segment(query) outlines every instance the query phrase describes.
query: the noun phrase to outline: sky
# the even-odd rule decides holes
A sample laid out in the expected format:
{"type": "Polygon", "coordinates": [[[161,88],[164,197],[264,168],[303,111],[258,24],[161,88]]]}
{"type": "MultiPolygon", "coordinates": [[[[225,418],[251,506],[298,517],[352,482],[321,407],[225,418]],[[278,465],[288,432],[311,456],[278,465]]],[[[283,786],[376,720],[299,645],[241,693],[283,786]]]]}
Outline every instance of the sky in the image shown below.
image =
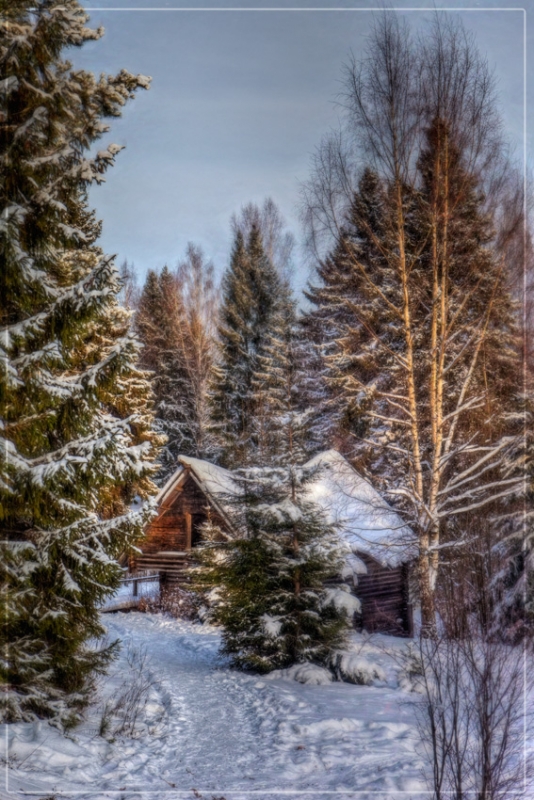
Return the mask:
{"type": "MultiPolygon", "coordinates": [[[[250,1],[240,10],[224,10],[230,3],[220,0],[207,10],[194,0],[180,3],[163,0],[94,0],[86,4],[91,26],[104,25],[105,37],[69,54],[75,65],[98,73],[125,69],[153,77],[149,92],[140,91],[98,146],[112,141],[125,146],[103,184],[91,190],[90,200],[103,224],[101,244],[105,252],[134,264],[142,281],[147,269],[175,265],[185,252],[188,241],[201,245],[220,273],[227,267],[231,243],[230,216],[248,202],[261,203],[268,195],[276,202],[298,241],[303,237],[299,220],[300,185],[309,177],[311,156],[324,134],[337,126],[340,111],[336,101],[341,89],[342,64],[352,55],[361,55],[377,4],[360,0],[358,10],[350,10],[347,3],[322,2],[320,8],[290,6],[295,10],[256,10],[250,1]]],[[[478,46],[494,70],[506,132],[521,160],[524,148],[524,15],[511,0],[449,1],[448,6],[475,35],[478,46]]],[[[431,2],[399,0],[396,8],[417,7],[414,11],[398,11],[414,26],[422,25],[430,14],[431,2]]],[[[295,253],[296,286],[304,284],[307,274],[299,248],[295,253]]],[[[527,123],[534,122],[534,81],[527,82],[527,123]]],[[[527,53],[534,38],[527,13],[527,53]]],[[[532,152],[534,123],[527,134],[528,151],[532,152]]]]}

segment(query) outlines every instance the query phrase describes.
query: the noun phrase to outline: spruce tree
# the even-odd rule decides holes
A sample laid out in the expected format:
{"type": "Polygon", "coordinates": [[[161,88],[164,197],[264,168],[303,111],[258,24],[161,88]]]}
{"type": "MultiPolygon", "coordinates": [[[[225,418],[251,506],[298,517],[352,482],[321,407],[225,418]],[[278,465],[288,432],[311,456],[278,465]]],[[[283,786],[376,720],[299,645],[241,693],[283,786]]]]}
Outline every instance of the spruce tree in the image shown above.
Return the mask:
{"type": "Polygon", "coordinates": [[[144,346],[140,365],[153,373],[152,384],[155,401],[155,414],[158,430],[168,439],[160,455],[161,468],[156,480],[161,486],[177,467],[177,458],[181,454],[202,458],[209,454],[207,387],[212,367],[218,295],[213,279],[213,264],[205,262],[201,249],[190,244],[187,250],[187,256],[174,274],[165,266],[159,275],[150,269],[137,305],[136,328],[144,346]]]}
{"type": "Polygon", "coordinates": [[[281,304],[281,282],[272,264],[264,253],[260,231],[254,224],[246,244],[240,229],[236,234],[230,266],[223,279],[219,332],[219,351],[215,366],[211,394],[212,429],[218,444],[218,458],[223,465],[233,467],[254,463],[258,452],[258,440],[254,422],[257,411],[255,400],[254,383],[259,367],[259,359],[273,334],[281,304]]]}
{"type": "Polygon", "coordinates": [[[325,581],[340,574],[343,564],[336,529],[306,496],[306,484],[315,476],[315,470],[292,467],[243,469],[233,474],[241,492],[226,501],[235,509],[232,517],[236,524],[237,537],[222,543],[217,525],[209,524],[205,532],[213,541],[201,550],[201,566],[195,570],[196,589],[216,589],[217,602],[211,613],[212,620],[223,626],[223,652],[230,655],[233,664],[239,668],[265,672],[307,661],[325,664],[334,650],[342,645],[358,602],[343,585],[333,590],[325,587],[325,581]]]}
{"type": "MultiPolygon", "coordinates": [[[[387,195],[377,176],[370,168],[365,168],[360,179],[336,246],[317,267],[316,274],[318,280],[307,288],[305,294],[311,306],[304,318],[305,329],[316,350],[317,356],[312,366],[316,378],[318,399],[322,413],[321,435],[325,446],[334,447],[350,457],[356,454],[356,440],[365,435],[368,424],[364,413],[369,403],[361,387],[371,381],[373,366],[377,363],[373,349],[382,336],[388,343],[394,338],[397,321],[387,307],[382,307],[376,302],[365,305],[362,301],[365,291],[366,278],[355,266],[355,262],[364,264],[370,280],[381,286],[390,285],[387,292],[392,293],[389,264],[383,254],[382,243],[388,240],[387,195]]],[[[392,361],[386,349],[383,355],[384,367],[392,361]]],[[[366,468],[359,452],[359,469],[366,468]]]]}
{"type": "Polygon", "coordinates": [[[158,484],[162,485],[176,469],[180,453],[196,456],[191,421],[193,414],[193,403],[192,388],[184,358],[183,348],[184,340],[183,321],[184,311],[176,278],[165,266],[159,275],[153,271],[149,271],[139,302],[136,315],[136,328],[144,347],[141,355],[140,366],[153,372],[152,385],[155,401],[155,414],[158,431],[166,437],[166,443],[160,454],[161,467],[157,477],[158,484]]]}
{"type": "Polygon", "coordinates": [[[306,368],[308,355],[306,342],[297,318],[296,303],[292,298],[290,286],[282,285],[280,305],[273,319],[272,329],[258,355],[257,369],[253,381],[254,416],[253,423],[257,445],[257,464],[287,467],[304,463],[317,448],[312,431],[312,423],[316,412],[312,405],[316,395],[310,390],[306,368]]]}
{"type": "Polygon", "coordinates": [[[0,237],[4,271],[4,290],[1,309],[3,367],[0,388],[3,413],[1,470],[3,625],[1,680],[6,690],[5,719],[30,719],[37,714],[64,719],[84,704],[94,671],[103,669],[114,648],[95,649],[94,642],[104,635],[98,612],[101,602],[115,590],[121,571],[116,560],[140,535],[151,510],[131,511],[132,501],[155,493],[151,479],[157,439],[150,430],[151,414],[147,377],[135,368],[140,346],[129,329],[128,315],[116,303],[121,286],[113,259],[103,255],[95,244],[101,228],[87,208],[87,186],[99,181],[121,147],[110,145],[91,158],[86,151],[108,128],[103,119],[117,116],[138,87],[147,88],[149,79],[126,72],[98,78],[73,66],[60,55],[64,49],[100,37],[103,32],[86,29],[87,16],[75,0],[17,0],[4,10],[0,48],[3,84],[0,157],[4,179],[0,189],[3,222],[0,237]]]}
{"type": "Polygon", "coordinates": [[[330,297],[323,293],[341,327],[331,331],[325,361],[335,396],[358,424],[351,434],[353,452],[403,512],[418,537],[419,588],[424,632],[435,631],[434,597],[441,556],[457,547],[458,518],[481,513],[495,514],[505,495],[516,490],[518,476],[506,473],[507,453],[517,431],[511,423],[519,366],[516,317],[508,279],[515,272],[506,259],[512,253],[520,216],[501,209],[509,193],[510,166],[503,141],[493,82],[486,63],[461,25],[435,15],[429,23],[428,38],[415,39],[395,14],[383,14],[371,33],[362,58],[345,67],[346,115],[340,136],[325,139],[315,159],[315,175],[306,188],[310,240],[317,244],[326,234],[341,282],[330,297]],[[362,175],[362,166],[375,177],[377,203],[370,204],[352,178],[362,175]],[[342,286],[348,275],[349,291],[343,296],[342,286]]]}

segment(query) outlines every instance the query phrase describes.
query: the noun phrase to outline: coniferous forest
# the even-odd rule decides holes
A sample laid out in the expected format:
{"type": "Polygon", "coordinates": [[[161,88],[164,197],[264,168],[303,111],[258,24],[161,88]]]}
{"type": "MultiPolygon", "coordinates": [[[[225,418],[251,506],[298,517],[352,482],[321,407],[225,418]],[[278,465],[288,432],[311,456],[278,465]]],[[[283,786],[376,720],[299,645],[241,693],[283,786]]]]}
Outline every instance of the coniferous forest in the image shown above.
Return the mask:
{"type": "MultiPolygon", "coordinates": [[[[244,202],[228,221],[231,245],[224,265],[193,241],[166,266],[150,265],[145,272],[102,251],[102,224],[88,196],[121,157],[122,146],[109,143],[115,121],[151,87],[151,78],[122,69],[113,75],[74,67],[73,52],[103,37],[77,0],[8,0],[0,19],[2,300],[1,319],[2,721],[8,729],[45,722],[62,733],[83,724],[126,648],[102,611],[131,571],[169,483],[182,463],[214,465],[226,479],[227,495],[198,530],[201,539],[177,601],[144,610],[176,616],[219,636],[217,653],[232,675],[290,676],[318,692],[329,682],[392,687],[382,653],[394,653],[399,691],[412,691],[417,700],[413,726],[424,754],[426,786],[434,799],[528,797],[526,754],[534,622],[534,490],[531,212],[524,177],[506,138],[495,75],[457,15],[434,13],[422,34],[393,12],[377,11],[364,48],[341,62],[340,128],[319,141],[300,195],[301,232],[292,232],[275,200],[244,202]],[[361,610],[357,580],[369,567],[343,542],[341,513],[326,513],[316,486],[329,479],[327,451],[342,457],[403,521],[394,557],[410,566],[409,592],[416,619],[414,638],[403,653],[386,641],[374,669],[364,657],[370,631],[353,632],[361,610]],[[306,268],[310,273],[303,292],[295,288],[306,268]]],[[[107,699],[98,735],[105,738],[115,714],[124,720],[114,739],[136,729],[137,720],[107,699]]],[[[284,786],[317,795],[313,766],[302,786],[295,771],[284,786]]],[[[158,677],[127,702],[146,705],[158,677]]],[[[147,721],[142,737],[157,736],[147,721]]]]}

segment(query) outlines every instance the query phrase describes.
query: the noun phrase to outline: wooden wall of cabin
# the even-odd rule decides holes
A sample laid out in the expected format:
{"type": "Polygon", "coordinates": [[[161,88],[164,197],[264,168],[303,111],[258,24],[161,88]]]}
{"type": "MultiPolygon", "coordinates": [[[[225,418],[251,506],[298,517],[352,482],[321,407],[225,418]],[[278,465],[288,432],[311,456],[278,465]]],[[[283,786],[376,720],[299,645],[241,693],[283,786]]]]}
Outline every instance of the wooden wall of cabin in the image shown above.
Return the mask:
{"type": "MultiPolygon", "coordinates": [[[[188,476],[182,484],[171,495],[167,496],[156,517],[148,527],[146,539],[140,545],[143,554],[151,554],[164,551],[183,552],[196,545],[200,539],[199,527],[206,521],[208,514],[208,500],[191,476],[188,476]]],[[[218,515],[212,513],[212,518],[217,517],[215,521],[219,521],[218,515]]]]}
{"type": "Polygon", "coordinates": [[[385,567],[373,558],[366,554],[358,552],[358,556],[365,564],[367,568],[367,574],[358,576],[358,583],[355,593],[362,603],[362,611],[360,621],[361,628],[370,633],[377,632],[403,636],[413,636],[413,617],[409,594],[409,569],[407,564],[403,564],[397,567],[385,567]]]}

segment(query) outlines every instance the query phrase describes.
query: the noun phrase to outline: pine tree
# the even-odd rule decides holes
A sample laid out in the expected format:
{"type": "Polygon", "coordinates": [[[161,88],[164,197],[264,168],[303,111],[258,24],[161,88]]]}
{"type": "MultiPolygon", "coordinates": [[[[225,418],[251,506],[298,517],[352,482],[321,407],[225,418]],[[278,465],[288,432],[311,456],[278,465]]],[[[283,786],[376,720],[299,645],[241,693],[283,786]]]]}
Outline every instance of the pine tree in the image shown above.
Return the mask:
{"type": "Polygon", "coordinates": [[[233,473],[242,492],[228,501],[235,509],[237,537],[223,543],[215,543],[222,538],[216,525],[210,524],[205,531],[215,542],[205,547],[201,555],[202,565],[194,571],[196,589],[216,589],[217,603],[212,611],[212,619],[223,626],[223,652],[230,655],[236,667],[264,672],[306,661],[326,664],[333,650],[342,645],[350,622],[349,617],[356,609],[358,602],[343,585],[329,590],[324,583],[341,572],[342,560],[339,541],[334,526],[327,522],[322,512],[306,498],[306,484],[315,474],[303,468],[251,468],[233,473]]]}
{"type": "Polygon", "coordinates": [[[113,647],[96,650],[93,642],[104,635],[98,612],[100,603],[116,589],[121,571],[116,560],[140,535],[151,510],[131,511],[134,498],[148,498],[156,490],[150,479],[158,439],[150,430],[151,417],[149,391],[144,375],[135,369],[139,345],[129,329],[128,315],[116,304],[121,285],[112,258],[103,256],[95,243],[101,229],[86,205],[87,186],[99,181],[121,147],[110,145],[91,159],[84,154],[108,128],[102,119],[117,116],[138,87],[148,88],[148,79],[123,71],[116,76],[100,76],[74,69],[60,54],[66,48],[99,38],[103,32],[86,29],[87,16],[75,0],[17,0],[4,10],[0,48],[3,82],[0,158],[3,170],[1,243],[5,289],[1,309],[3,371],[0,386],[3,415],[1,468],[3,624],[2,683],[9,691],[4,709],[5,719],[30,719],[36,714],[65,718],[83,705],[95,670],[102,670],[113,653],[113,647]]]}
{"type": "Polygon", "coordinates": [[[218,442],[219,460],[227,467],[240,466],[253,463],[258,451],[258,442],[253,423],[257,412],[254,396],[254,382],[259,366],[258,361],[273,332],[281,302],[281,282],[273,266],[264,253],[259,229],[253,225],[247,244],[239,230],[236,234],[230,266],[223,279],[219,332],[219,351],[215,366],[211,394],[212,433],[218,442]]]}
{"type": "Polygon", "coordinates": [[[180,264],[175,274],[166,267],[158,274],[149,270],[137,307],[136,328],[144,346],[140,366],[153,372],[156,422],[160,432],[168,438],[160,456],[161,467],[157,480],[161,485],[176,468],[179,454],[204,458],[209,452],[207,388],[212,366],[218,295],[213,279],[213,264],[205,262],[201,249],[189,244],[185,261],[180,264]]]}
{"type": "Polygon", "coordinates": [[[312,426],[315,410],[312,405],[316,395],[310,391],[306,369],[307,357],[307,343],[303,336],[297,317],[296,304],[292,297],[290,286],[282,285],[280,307],[274,316],[272,330],[258,355],[257,370],[253,380],[254,415],[253,423],[257,445],[257,464],[286,467],[304,463],[317,448],[312,431],[312,426]]]}

